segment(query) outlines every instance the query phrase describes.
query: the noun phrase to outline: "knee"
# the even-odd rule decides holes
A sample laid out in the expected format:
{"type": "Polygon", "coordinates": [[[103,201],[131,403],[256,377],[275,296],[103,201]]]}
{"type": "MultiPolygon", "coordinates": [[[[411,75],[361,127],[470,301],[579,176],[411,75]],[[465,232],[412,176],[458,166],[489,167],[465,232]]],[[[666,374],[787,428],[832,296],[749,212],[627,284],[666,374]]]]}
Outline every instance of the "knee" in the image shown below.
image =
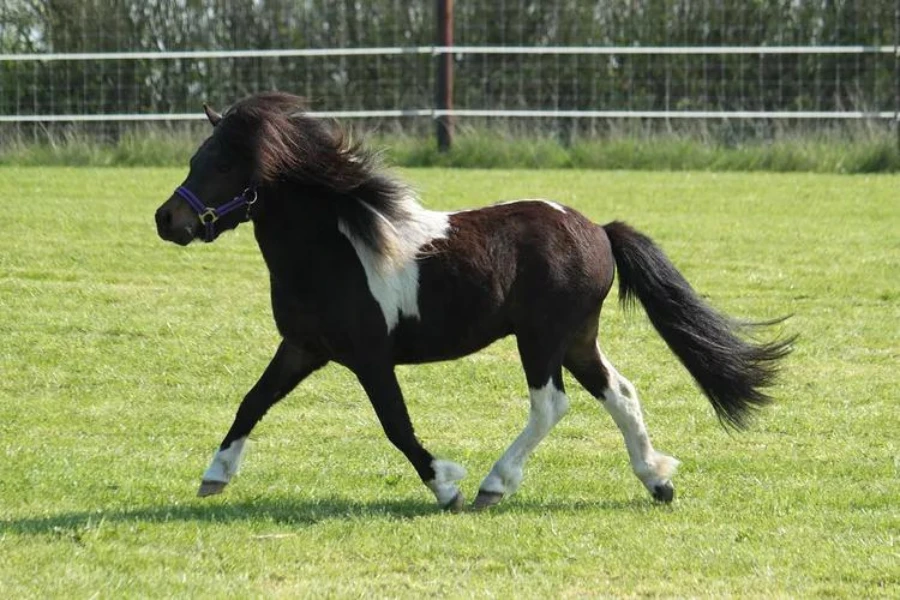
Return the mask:
{"type": "Polygon", "coordinates": [[[552,406],[553,408],[554,422],[558,422],[569,410],[570,402],[566,394],[560,392],[556,392],[553,397],[553,402],[552,406]]]}
{"type": "Polygon", "coordinates": [[[533,406],[530,416],[530,423],[542,436],[547,434],[562,418],[568,412],[569,404],[569,399],[564,393],[555,391],[552,396],[547,399],[547,401],[533,406]]]}

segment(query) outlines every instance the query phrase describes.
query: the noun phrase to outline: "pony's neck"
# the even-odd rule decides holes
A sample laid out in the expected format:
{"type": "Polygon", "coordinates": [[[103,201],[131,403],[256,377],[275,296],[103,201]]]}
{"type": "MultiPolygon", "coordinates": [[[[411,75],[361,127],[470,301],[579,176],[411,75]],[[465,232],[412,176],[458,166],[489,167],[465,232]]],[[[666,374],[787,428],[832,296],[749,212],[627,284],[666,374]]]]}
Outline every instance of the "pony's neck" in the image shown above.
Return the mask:
{"type": "Polygon", "coordinates": [[[283,182],[260,190],[259,206],[253,218],[256,240],[270,269],[281,265],[301,262],[307,264],[322,258],[321,249],[331,243],[339,236],[337,215],[331,198],[323,197],[323,189],[287,182],[283,182]]]}

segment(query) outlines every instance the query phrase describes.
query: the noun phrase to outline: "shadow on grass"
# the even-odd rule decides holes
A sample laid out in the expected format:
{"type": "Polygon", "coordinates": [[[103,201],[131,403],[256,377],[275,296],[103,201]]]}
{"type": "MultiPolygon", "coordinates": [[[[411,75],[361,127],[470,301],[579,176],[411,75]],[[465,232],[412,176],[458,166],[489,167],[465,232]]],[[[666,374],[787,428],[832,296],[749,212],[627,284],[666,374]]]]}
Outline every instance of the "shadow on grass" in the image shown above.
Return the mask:
{"type": "MultiPolygon", "coordinates": [[[[316,499],[293,499],[281,498],[241,501],[237,503],[198,501],[182,505],[154,506],[135,508],[118,508],[63,512],[53,515],[0,520],[0,535],[9,533],[32,535],[65,535],[98,527],[102,524],[153,524],[179,522],[212,523],[222,524],[255,521],[306,527],[328,520],[363,520],[375,518],[410,519],[444,514],[432,503],[407,500],[372,502],[361,502],[338,497],[316,499]]],[[[573,513],[578,512],[641,511],[661,509],[648,500],[604,501],[541,502],[537,500],[519,501],[512,499],[485,512],[467,510],[465,514],[488,518],[494,515],[523,515],[573,513]]]]}

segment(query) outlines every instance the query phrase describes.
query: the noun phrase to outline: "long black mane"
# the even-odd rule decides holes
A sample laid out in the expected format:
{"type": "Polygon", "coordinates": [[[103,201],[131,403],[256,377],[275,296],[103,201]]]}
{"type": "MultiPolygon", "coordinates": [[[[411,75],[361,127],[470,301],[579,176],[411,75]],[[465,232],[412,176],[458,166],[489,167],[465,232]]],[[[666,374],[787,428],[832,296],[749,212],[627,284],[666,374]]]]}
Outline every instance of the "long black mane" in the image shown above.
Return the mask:
{"type": "Polygon", "coordinates": [[[236,103],[225,112],[216,132],[227,148],[253,165],[253,183],[262,188],[270,188],[286,184],[304,188],[304,201],[331,202],[338,216],[352,235],[359,239],[388,264],[408,259],[404,246],[402,233],[422,210],[410,189],[384,171],[377,156],[352,139],[351,135],[334,121],[305,115],[305,101],[300,97],[281,92],[269,92],[248,97],[236,103]]]}

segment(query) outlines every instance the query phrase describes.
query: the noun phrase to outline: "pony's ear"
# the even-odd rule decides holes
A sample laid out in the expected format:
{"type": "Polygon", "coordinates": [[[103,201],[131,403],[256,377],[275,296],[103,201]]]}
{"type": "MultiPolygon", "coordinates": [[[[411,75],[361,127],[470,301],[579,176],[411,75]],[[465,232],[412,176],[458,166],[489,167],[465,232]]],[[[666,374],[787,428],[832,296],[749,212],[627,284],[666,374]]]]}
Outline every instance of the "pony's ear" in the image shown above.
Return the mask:
{"type": "Polygon", "coordinates": [[[206,115],[211,124],[215,127],[222,119],[222,115],[218,113],[207,104],[203,103],[203,108],[206,115]]]}

